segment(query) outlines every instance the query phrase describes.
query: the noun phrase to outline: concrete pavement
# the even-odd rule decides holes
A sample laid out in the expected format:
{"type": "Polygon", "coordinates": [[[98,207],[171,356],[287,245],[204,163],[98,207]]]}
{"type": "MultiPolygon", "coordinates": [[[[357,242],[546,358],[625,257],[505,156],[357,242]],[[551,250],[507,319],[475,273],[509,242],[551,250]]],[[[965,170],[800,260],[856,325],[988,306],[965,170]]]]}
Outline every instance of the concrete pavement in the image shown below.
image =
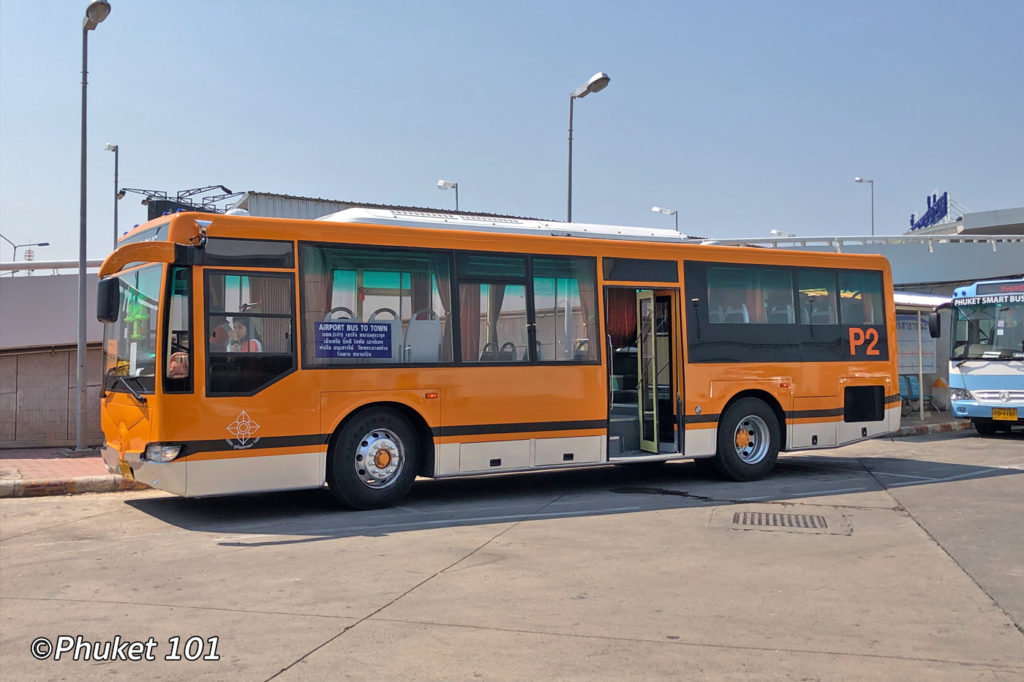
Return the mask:
{"type": "Polygon", "coordinates": [[[321,491],[187,501],[155,491],[1,501],[0,666],[16,679],[92,678],[140,675],[170,679],[721,679],[1024,680],[1024,525],[1024,434],[981,439],[965,433],[871,441],[805,456],[785,456],[770,479],[747,485],[704,476],[690,462],[419,483],[401,508],[366,512],[337,511],[321,491]],[[28,647],[36,637],[82,634],[92,640],[155,637],[158,661],[133,663],[34,660],[28,647]],[[219,636],[219,661],[166,661],[170,639],[219,636]]]}

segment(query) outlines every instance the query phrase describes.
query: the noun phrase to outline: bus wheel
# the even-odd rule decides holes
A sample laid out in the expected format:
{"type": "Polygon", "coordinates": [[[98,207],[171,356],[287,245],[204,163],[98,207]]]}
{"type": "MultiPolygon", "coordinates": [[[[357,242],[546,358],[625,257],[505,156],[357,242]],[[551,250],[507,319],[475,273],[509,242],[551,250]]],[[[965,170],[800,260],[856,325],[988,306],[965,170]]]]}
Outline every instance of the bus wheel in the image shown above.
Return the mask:
{"type": "Polygon", "coordinates": [[[777,458],[781,441],[779,424],[774,411],[762,401],[756,398],[743,398],[729,406],[719,421],[717,439],[717,453],[712,461],[716,469],[723,475],[736,481],[748,481],[760,479],[771,471],[777,458]]]}
{"type": "Polygon", "coordinates": [[[339,502],[356,509],[368,509],[389,506],[400,500],[407,494],[415,479],[418,468],[419,452],[414,430],[398,412],[387,408],[374,408],[358,415],[343,428],[330,450],[327,465],[327,482],[332,493],[339,502]]]}
{"type": "Polygon", "coordinates": [[[971,419],[976,430],[979,435],[988,436],[996,434],[996,426],[991,420],[983,419],[971,419]]]}

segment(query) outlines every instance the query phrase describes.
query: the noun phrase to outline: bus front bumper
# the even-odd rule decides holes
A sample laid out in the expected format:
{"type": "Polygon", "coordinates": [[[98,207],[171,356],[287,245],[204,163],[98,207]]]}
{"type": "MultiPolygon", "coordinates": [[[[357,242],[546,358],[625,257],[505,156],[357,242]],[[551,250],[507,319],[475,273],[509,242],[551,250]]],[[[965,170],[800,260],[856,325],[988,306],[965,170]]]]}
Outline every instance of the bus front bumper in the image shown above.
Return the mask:
{"type": "Polygon", "coordinates": [[[953,414],[957,418],[991,420],[1011,424],[1019,424],[1024,423],[1024,403],[1015,402],[997,405],[987,403],[983,404],[976,401],[951,400],[951,406],[953,414]]]}
{"type": "Polygon", "coordinates": [[[106,467],[109,472],[163,490],[179,495],[185,495],[186,487],[186,463],[182,461],[173,461],[164,463],[147,461],[142,458],[142,452],[127,452],[122,456],[116,448],[106,445],[102,448],[102,456],[106,467]]]}

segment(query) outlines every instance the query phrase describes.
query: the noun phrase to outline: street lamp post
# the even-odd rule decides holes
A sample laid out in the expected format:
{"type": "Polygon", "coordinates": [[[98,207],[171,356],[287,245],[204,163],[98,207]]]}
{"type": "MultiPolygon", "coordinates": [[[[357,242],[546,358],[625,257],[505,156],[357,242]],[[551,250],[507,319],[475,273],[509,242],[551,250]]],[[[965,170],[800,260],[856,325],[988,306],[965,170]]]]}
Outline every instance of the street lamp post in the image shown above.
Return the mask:
{"type": "Polygon", "coordinates": [[[610,81],[610,77],[603,72],[598,72],[585,83],[576,88],[570,95],[568,145],[568,181],[567,204],[567,222],[572,222],[572,159],[573,137],[573,107],[575,98],[581,99],[588,94],[598,92],[606,87],[610,81]]]}
{"type": "Polygon", "coordinates": [[[104,150],[113,151],[115,160],[114,169],[114,193],[113,248],[117,249],[118,229],[118,201],[120,197],[118,187],[118,171],[119,149],[118,144],[108,143],[104,145],[104,150]]]}
{"type": "Polygon", "coordinates": [[[109,14],[111,7],[107,0],[94,0],[87,7],[83,21],[82,44],[81,140],[80,199],[78,310],[77,368],[76,448],[76,452],[85,450],[84,436],[85,386],[86,344],[86,239],[87,234],[86,199],[87,188],[86,173],[87,149],[86,144],[87,122],[87,78],[88,32],[95,29],[109,14]]]}
{"type": "Polygon", "coordinates": [[[657,206],[653,206],[651,210],[653,212],[659,213],[667,215],[671,215],[675,217],[675,228],[678,233],[678,210],[665,208],[657,206]]]}
{"type": "Polygon", "coordinates": [[[2,234],[0,234],[0,238],[7,242],[14,249],[14,253],[12,258],[12,262],[16,260],[16,253],[18,246],[12,241],[2,234]]]}
{"type": "Polygon", "coordinates": [[[453,189],[455,190],[455,194],[456,212],[460,211],[459,210],[459,197],[458,182],[452,182],[441,179],[437,183],[437,187],[442,190],[453,189]]]}
{"type": "Polygon", "coordinates": [[[875,233],[874,220],[874,180],[855,176],[854,181],[858,183],[869,183],[871,188],[871,234],[873,237],[875,233]]]}
{"type": "MultiPolygon", "coordinates": [[[[16,244],[0,233],[0,238],[7,242],[13,248],[12,263],[17,262],[17,249],[24,247],[42,247],[49,246],[49,242],[30,243],[22,244],[16,244]]],[[[15,277],[16,271],[12,270],[10,275],[15,277]]]]}
{"type": "Polygon", "coordinates": [[[17,258],[16,254],[18,248],[27,247],[44,247],[49,246],[49,242],[42,242],[38,243],[33,243],[14,245],[14,261],[16,262],[17,258]]]}

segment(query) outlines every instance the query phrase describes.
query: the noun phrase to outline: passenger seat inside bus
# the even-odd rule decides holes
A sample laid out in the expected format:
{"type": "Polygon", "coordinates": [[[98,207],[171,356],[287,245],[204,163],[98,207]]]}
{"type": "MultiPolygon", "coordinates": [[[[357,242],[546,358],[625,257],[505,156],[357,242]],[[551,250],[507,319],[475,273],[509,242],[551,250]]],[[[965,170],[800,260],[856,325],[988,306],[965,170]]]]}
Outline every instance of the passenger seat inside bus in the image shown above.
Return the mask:
{"type": "Polygon", "coordinates": [[[400,323],[398,315],[393,309],[387,308],[380,308],[373,312],[368,321],[369,323],[386,324],[390,326],[391,352],[390,358],[379,358],[379,360],[396,362],[400,360],[400,354],[401,348],[396,330],[400,323]],[[377,319],[380,314],[390,314],[391,319],[377,319]]]}
{"type": "Polygon", "coordinates": [[[723,321],[728,324],[748,323],[750,322],[749,313],[746,304],[741,304],[741,307],[727,307],[724,312],[723,321]]]}
{"type": "Polygon", "coordinates": [[[431,309],[423,309],[416,312],[409,321],[406,328],[403,345],[405,353],[405,361],[413,363],[431,363],[438,362],[441,357],[442,331],[441,321],[436,313],[431,309]]]}

